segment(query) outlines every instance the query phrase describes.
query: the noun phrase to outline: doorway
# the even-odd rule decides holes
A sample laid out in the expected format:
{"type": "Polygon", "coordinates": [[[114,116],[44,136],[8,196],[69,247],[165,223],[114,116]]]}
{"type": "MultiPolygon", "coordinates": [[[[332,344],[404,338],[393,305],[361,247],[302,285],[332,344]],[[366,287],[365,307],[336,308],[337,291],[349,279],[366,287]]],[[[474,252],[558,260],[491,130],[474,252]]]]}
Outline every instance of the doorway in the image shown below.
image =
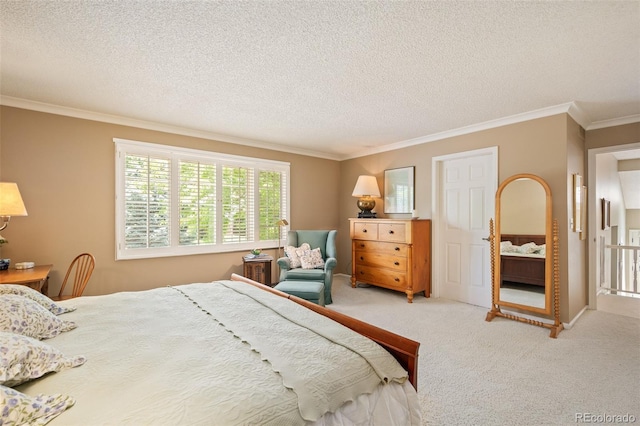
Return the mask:
{"type": "Polygon", "coordinates": [[[433,258],[433,296],[445,298],[488,308],[491,306],[490,246],[487,238],[489,234],[489,219],[494,216],[495,206],[495,194],[497,187],[497,147],[464,152],[432,158],[433,227],[434,233],[433,258]]]}
{"type": "Polygon", "coordinates": [[[637,228],[640,221],[640,217],[633,213],[640,209],[636,191],[631,191],[632,197],[625,191],[623,175],[631,172],[637,182],[639,170],[633,167],[623,166],[628,159],[634,161],[640,158],[640,143],[589,149],[587,153],[588,161],[588,189],[589,193],[588,224],[589,308],[634,317],[640,319],[640,294],[633,286],[634,280],[633,257],[629,257],[629,253],[634,251],[636,242],[632,242],[635,235],[631,231],[637,228]],[[610,222],[602,218],[601,203],[603,199],[610,200],[611,206],[610,222]]]}

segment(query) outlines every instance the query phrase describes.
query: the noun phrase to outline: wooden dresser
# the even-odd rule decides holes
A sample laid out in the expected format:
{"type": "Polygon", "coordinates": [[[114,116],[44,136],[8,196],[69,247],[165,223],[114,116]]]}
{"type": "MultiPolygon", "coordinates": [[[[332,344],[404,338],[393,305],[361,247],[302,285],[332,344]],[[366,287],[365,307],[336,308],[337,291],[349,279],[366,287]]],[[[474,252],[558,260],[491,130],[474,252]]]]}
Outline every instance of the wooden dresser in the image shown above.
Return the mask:
{"type": "Polygon", "coordinates": [[[354,219],[350,219],[350,234],[352,241],[352,266],[351,285],[355,288],[358,282],[370,284],[394,290],[405,292],[410,304],[415,293],[424,292],[425,297],[430,297],[431,281],[431,220],[423,219],[402,220],[398,219],[354,219]]]}

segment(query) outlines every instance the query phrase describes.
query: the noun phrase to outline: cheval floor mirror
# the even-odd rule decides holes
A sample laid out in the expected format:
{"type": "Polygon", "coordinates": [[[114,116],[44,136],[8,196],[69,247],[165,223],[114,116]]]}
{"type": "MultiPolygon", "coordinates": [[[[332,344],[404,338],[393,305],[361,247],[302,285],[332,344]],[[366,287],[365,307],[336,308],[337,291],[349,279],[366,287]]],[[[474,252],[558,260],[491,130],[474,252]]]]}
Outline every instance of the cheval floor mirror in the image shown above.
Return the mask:
{"type": "Polygon", "coordinates": [[[559,302],[559,244],[557,219],[552,219],[552,204],[550,187],[542,178],[531,174],[517,174],[506,179],[499,187],[496,193],[495,230],[493,219],[490,220],[490,243],[492,290],[492,299],[491,310],[487,313],[486,321],[491,321],[497,316],[550,329],[550,338],[556,338],[563,327],[560,321],[559,302]],[[553,323],[531,319],[531,315],[553,319],[553,323]],[[527,314],[527,317],[503,312],[503,308],[513,312],[527,314]]]}

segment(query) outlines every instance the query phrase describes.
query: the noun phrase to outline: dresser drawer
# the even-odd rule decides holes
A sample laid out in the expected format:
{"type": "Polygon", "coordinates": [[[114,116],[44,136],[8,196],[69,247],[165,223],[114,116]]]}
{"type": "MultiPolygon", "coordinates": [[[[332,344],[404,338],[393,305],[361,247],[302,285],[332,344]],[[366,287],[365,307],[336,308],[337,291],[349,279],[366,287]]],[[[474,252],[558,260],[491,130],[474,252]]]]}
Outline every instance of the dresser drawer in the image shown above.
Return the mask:
{"type": "Polygon", "coordinates": [[[380,241],[405,242],[411,242],[407,240],[408,235],[407,230],[405,223],[379,223],[378,226],[378,238],[380,241]]]}
{"type": "Polygon", "coordinates": [[[355,258],[356,266],[370,266],[379,267],[397,270],[403,272],[407,271],[407,258],[405,257],[389,255],[381,252],[376,252],[356,251],[355,258]]]}
{"type": "Polygon", "coordinates": [[[352,239],[369,240],[378,240],[378,224],[373,222],[361,221],[363,222],[354,222],[353,227],[353,232],[352,239]]]}
{"type": "Polygon", "coordinates": [[[429,297],[431,276],[430,267],[431,221],[427,219],[376,219],[354,218],[350,220],[350,234],[352,242],[351,263],[351,286],[355,288],[359,282],[381,287],[396,291],[400,291],[406,294],[408,303],[412,303],[414,294],[423,293],[425,297],[429,297]]]}
{"type": "Polygon", "coordinates": [[[370,266],[366,266],[356,265],[355,271],[356,273],[355,280],[363,282],[381,285],[387,287],[396,287],[403,290],[407,287],[407,275],[403,272],[378,268],[370,266]]]}
{"type": "Polygon", "coordinates": [[[380,252],[385,254],[389,256],[398,256],[407,257],[408,249],[408,245],[404,244],[400,244],[385,242],[373,241],[359,240],[355,240],[354,243],[355,247],[353,248],[357,251],[363,251],[380,252]]]}

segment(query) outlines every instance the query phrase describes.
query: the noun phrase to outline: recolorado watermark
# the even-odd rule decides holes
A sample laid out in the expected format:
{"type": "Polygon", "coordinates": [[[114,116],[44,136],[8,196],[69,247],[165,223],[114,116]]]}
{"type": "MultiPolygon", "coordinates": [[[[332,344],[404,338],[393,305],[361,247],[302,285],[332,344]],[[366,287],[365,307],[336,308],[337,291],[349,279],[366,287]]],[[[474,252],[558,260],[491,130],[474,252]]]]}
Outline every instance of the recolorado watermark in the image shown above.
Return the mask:
{"type": "Polygon", "coordinates": [[[619,424],[628,423],[635,423],[637,419],[635,415],[631,414],[618,414],[596,413],[588,413],[575,413],[575,422],[578,423],[615,423],[619,424]]]}

